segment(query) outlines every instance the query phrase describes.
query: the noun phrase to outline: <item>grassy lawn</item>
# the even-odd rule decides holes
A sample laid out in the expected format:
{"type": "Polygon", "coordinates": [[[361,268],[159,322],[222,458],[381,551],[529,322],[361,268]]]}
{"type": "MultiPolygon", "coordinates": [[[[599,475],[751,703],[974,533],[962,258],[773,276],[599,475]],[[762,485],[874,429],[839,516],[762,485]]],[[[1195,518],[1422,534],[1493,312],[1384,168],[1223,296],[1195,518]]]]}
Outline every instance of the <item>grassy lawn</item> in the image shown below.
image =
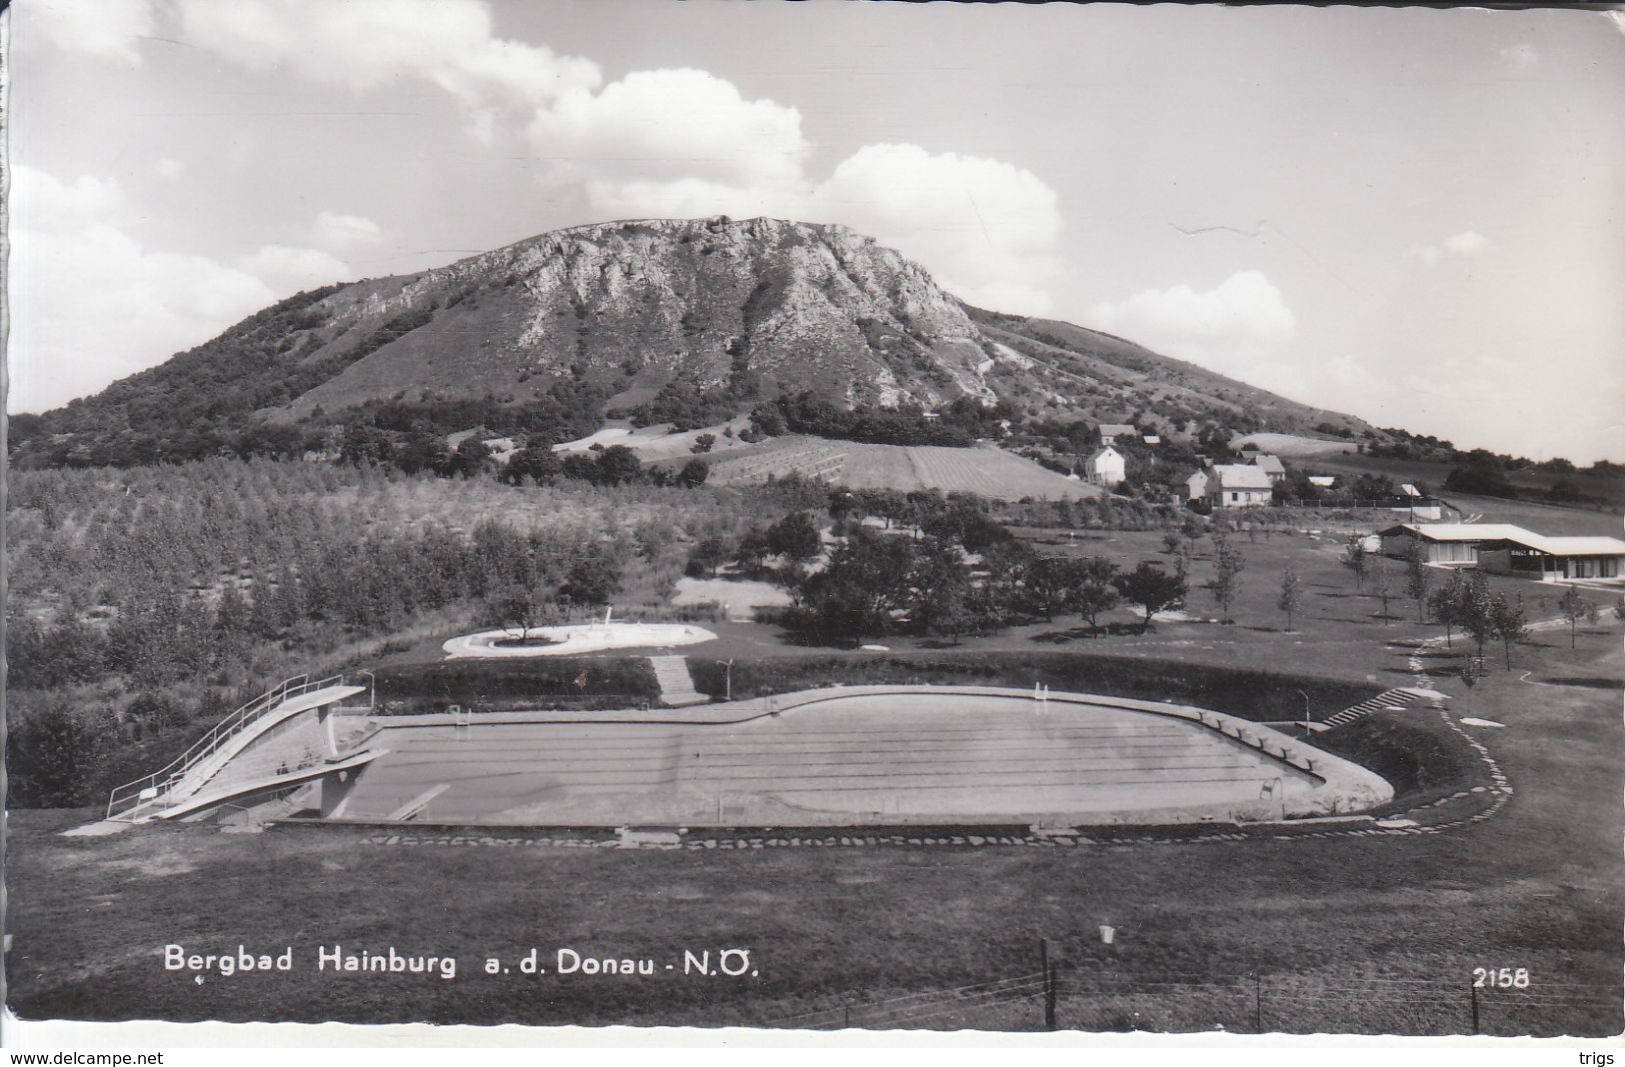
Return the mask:
{"type": "MultiPolygon", "coordinates": [[[[7,869],[13,951],[6,957],[13,1009],[25,1017],[572,1023],[1036,1029],[1043,1023],[1034,977],[1041,937],[1059,957],[1058,1023],[1068,1028],[1445,1034],[1470,1030],[1473,968],[1527,968],[1529,987],[1481,993],[1483,1032],[1608,1035],[1621,1031],[1619,918],[1625,901],[1619,771],[1620,626],[1539,631],[1502,670],[1499,647],[1487,650],[1491,673],[1469,694],[1453,671],[1465,649],[1420,645],[1439,630],[1417,623],[1397,561],[1377,561],[1395,592],[1385,624],[1372,576],[1358,593],[1334,539],[1236,536],[1246,564],[1231,626],[1212,621],[1210,544],[1199,544],[1187,621],[1161,621],[1143,636],[1120,608],[1094,637],[1073,616],[953,643],[886,636],[890,654],[794,646],[768,625],[713,623],[720,639],[688,653],[699,682],[715,682],[714,660],[735,658],[735,692],[882,676],[919,679],[963,669],[1041,672],[1065,685],[1149,684],[1165,673],[1170,695],[1226,702],[1227,679],[1252,678],[1270,707],[1291,708],[1301,684],[1319,713],[1368,690],[1414,684],[1406,660],[1415,650],[1452,710],[1505,724],[1471,729],[1515,792],[1490,818],[1492,770],[1444,716],[1424,709],[1383,713],[1321,737],[1326,747],[1367,760],[1402,787],[1394,808],[1433,832],[1361,837],[1345,830],[1106,834],[1074,847],[889,844],[839,848],[717,847],[664,851],[539,845],[536,831],[457,831],[283,827],[257,835],[169,825],[96,840],[56,836],[94,812],[13,811],[7,869]],[[172,942],[197,952],[295,950],[295,971],[206,977],[163,969],[162,949],[172,942]],[[459,975],[318,973],[316,948],[457,956],[459,975]],[[656,961],[652,976],[483,974],[487,955],[511,968],[534,946],[548,971],[554,951],[656,961]],[[755,975],[682,975],[683,952],[748,947],[755,975]],[[1289,632],[1274,602],[1287,563],[1304,581],[1304,607],[1289,632]],[[1102,945],[1099,925],[1116,927],[1116,945],[1102,945]]],[[[377,666],[406,697],[429,699],[447,686],[507,703],[543,676],[566,697],[578,670],[591,667],[587,704],[648,685],[638,660],[591,657],[562,664],[437,667],[438,638],[377,666]]],[[[1134,563],[1164,556],[1159,533],[1090,534],[1064,549],[1134,563]]],[[[1555,612],[1555,590],[1510,579],[1493,580],[1538,619],[1555,612]]]]}
{"type": "MultiPolygon", "coordinates": [[[[1041,937],[1060,958],[1059,1025],[1072,1028],[1324,1032],[1467,1032],[1473,968],[1527,967],[1529,988],[1482,993],[1479,1024],[1489,1034],[1618,1034],[1622,887],[1618,688],[1603,688],[1623,670],[1616,626],[1581,633],[1545,632],[1519,651],[1517,671],[1494,670],[1470,695],[1470,713],[1506,725],[1473,731],[1511,781],[1516,795],[1492,818],[1436,833],[1383,836],[1250,834],[1247,839],[1137,840],[1065,848],[917,846],[639,850],[477,844],[482,832],[405,831],[406,844],[370,830],[299,827],[243,836],[200,826],[151,828],[101,840],[55,836],[90,812],[13,812],[7,877],[15,942],[7,961],[13,1009],[25,1017],[822,1026],[853,1025],[1034,1029],[1043,1022],[1032,982],[1041,937]],[[162,968],[162,948],[172,942],[198,952],[295,949],[295,971],[205,978],[162,968]],[[316,947],[457,956],[458,976],[317,973],[316,947]],[[591,956],[655,960],[653,976],[482,974],[487,955],[510,967],[535,946],[546,969],[560,946],[591,956]],[[748,947],[754,977],[682,975],[683,952],[748,947]],[[1098,925],[1115,926],[1116,945],[1102,945],[1098,925]]],[[[1437,712],[1387,712],[1422,728],[1437,712]]],[[[1440,687],[1462,703],[1461,685],[1441,678],[1440,687]]],[[[1405,648],[1378,653],[1402,669],[1405,648]]],[[[1459,649],[1429,657],[1442,668],[1459,649]]],[[[1476,793],[1459,811],[1483,810],[1476,793]]]]}

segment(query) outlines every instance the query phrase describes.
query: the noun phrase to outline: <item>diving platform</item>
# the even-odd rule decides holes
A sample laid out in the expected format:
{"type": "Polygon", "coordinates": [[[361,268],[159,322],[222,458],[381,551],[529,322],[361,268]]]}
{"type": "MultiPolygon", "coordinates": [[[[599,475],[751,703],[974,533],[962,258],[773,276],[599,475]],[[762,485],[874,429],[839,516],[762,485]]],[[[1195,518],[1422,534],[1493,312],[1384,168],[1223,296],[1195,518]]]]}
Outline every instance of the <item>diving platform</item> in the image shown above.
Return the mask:
{"type": "Polygon", "coordinates": [[[105,818],[111,822],[135,823],[184,817],[230,799],[347,770],[363,753],[341,753],[334,727],[334,713],[341,709],[341,702],[366,692],[370,697],[364,711],[372,705],[370,686],[354,685],[337,675],[312,681],[303,675],[288,679],[226,717],[165,768],[112,790],[105,818]]]}

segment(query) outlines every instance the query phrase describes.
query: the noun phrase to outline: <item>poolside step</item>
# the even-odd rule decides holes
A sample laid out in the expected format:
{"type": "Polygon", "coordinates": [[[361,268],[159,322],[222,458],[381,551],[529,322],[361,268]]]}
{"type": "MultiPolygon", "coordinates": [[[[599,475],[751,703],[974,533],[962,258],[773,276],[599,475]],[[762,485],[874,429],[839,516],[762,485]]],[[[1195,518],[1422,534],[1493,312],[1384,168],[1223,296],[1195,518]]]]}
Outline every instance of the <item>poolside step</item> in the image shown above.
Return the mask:
{"type": "Polygon", "coordinates": [[[686,657],[676,655],[648,657],[661,690],[661,703],[672,708],[710,702],[710,697],[695,690],[686,657]]]}
{"type": "Polygon", "coordinates": [[[1418,690],[1409,688],[1395,688],[1384,691],[1376,696],[1345,709],[1321,721],[1324,729],[1346,725],[1381,710],[1390,710],[1407,707],[1426,694],[1418,690]]]}

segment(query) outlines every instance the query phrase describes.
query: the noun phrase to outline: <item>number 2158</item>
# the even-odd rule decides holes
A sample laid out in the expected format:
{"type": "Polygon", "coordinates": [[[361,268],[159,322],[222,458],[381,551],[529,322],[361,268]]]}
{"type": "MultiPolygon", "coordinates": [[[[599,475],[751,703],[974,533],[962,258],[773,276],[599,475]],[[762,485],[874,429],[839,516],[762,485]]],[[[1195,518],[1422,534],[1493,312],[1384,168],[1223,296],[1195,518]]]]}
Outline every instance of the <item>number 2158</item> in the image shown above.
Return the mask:
{"type": "Polygon", "coordinates": [[[1530,986],[1530,976],[1527,968],[1513,968],[1509,967],[1493,968],[1473,968],[1473,988],[1509,988],[1524,989],[1530,986]]]}

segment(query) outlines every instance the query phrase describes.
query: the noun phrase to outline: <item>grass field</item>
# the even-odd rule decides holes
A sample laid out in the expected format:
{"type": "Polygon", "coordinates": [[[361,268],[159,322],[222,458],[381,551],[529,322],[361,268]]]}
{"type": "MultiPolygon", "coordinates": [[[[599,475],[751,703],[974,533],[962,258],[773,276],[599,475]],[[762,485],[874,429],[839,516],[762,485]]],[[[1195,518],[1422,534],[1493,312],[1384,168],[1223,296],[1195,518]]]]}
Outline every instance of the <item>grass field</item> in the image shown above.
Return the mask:
{"type": "MultiPolygon", "coordinates": [[[[1318,473],[1379,474],[1401,481],[1425,483],[1436,493],[1453,502],[1457,502],[1457,495],[1446,489],[1444,483],[1453,468],[1452,464],[1422,460],[1350,453],[1328,453],[1306,458],[1301,461],[1305,467],[1318,473]]],[[[1560,482],[1568,482],[1584,495],[1604,502],[1615,511],[1625,504],[1625,484],[1618,478],[1580,472],[1560,473],[1527,469],[1509,472],[1508,479],[1524,495],[1541,495],[1560,482]]],[[[1484,498],[1498,505],[1520,503],[1492,498],[1484,498]]]]}
{"type": "Polygon", "coordinates": [[[729,450],[712,462],[711,481],[721,485],[762,481],[770,476],[783,477],[792,473],[831,480],[853,489],[886,488],[907,492],[926,489],[977,494],[992,499],[1081,499],[1101,496],[1105,491],[1081,481],[1072,481],[1029,460],[991,447],[960,448],[886,445],[795,436],[776,438],[751,448],[729,450]]]}
{"type": "Polygon", "coordinates": [[[1231,447],[1238,449],[1248,444],[1252,444],[1265,453],[1298,460],[1309,460],[1314,457],[1354,452],[1357,447],[1354,441],[1312,438],[1299,435],[1272,433],[1254,433],[1235,439],[1231,447]]]}
{"type": "MultiPolygon", "coordinates": [[[[12,812],[7,869],[13,949],[6,959],[12,1008],[24,1017],[568,1023],[1039,1029],[1038,939],[1047,937],[1060,962],[1057,1022],[1065,1028],[1456,1034],[1471,1029],[1473,969],[1526,968],[1528,988],[1480,991],[1478,1020],[1484,1033],[1613,1035],[1621,1032],[1619,923],[1625,898],[1618,756],[1622,745],[1619,624],[1543,631],[1515,649],[1510,672],[1489,648],[1489,674],[1469,693],[1453,672],[1465,649],[1418,645],[1438,633],[1396,595],[1385,626],[1371,576],[1358,593],[1333,540],[1236,537],[1246,564],[1232,624],[1164,621],[1141,637],[1121,609],[1109,634],[1091,638],[1073,616],[950,645],[886,637],[895,657],[784,645],[769,627],[725,623],[704,661],[750,654],[792,673],[819,659],[857,681],[852,664],[998,655],[1010,661],[1111,659],[1173,688],[1212,670],[1271,669],[1349,686],[1414,685],[1413,653],[1451,711],[1389,711],[1319,737],[1328,748],[1374,760],[1412,752],[1411,766],[1378,766],[1409,785],[1394,811],[1419,823],[1412,832],[1320,827],[1103,833],[1072,847],[1041,844],[1020,830],[959,827],[931,838],[855,830],[851,847],[783,847],[788,830],[692,835],[680,850],[606,849],[602,832],[281,827],[256,836],[169,825],[96,840],[55,836],[93,811],[12,812]],[[458,977],[316,972],[318,945],[457,957],[458,977]],[[163,969],[163,947],[174,942],[197,952],[295,950],[297,970],[206,977],[163,969]],[[520,975],[516,961],[535,946],[547,966],[556,951],[657,961],[653,975],[520,975]],[[683,953],[748,948],[754,975],[683,975],[683,953]],[[1290,632],[1273,603],[1287,562],[1305,582],[1305,607],[1290,632]],[[1461,727],[1464,714],[1505,726],[1461,727]],[[1101,944],[1099,925],[1116,928],[1113,947],[1101,944]],[[511,973],[483,974],[488,955],[511,973]]],[[[1162,556],[1158,534],[1110,533],[1071,542],[1063,550],[1133,562],[1162,556]]],[[[1555,610],[1556,589],[1496,578],[1537,619],[1555,610]]],[[[1205,541],[1191,567],[1198,586],[1212,567],[1205,541]]],[[[1209,593],[1194,591],[1194,617],[1216,613],[1209,593]]],[[[1400,565],[1375,560],[1398,590],[1400,565]]]]}
{"type": "MultiPolygon", "coordinates": [[[[1452,1034],[1470,1029],[1473,968],[1527,967],[1530,987],[1482,993],[1479,1024],[1486,1034],[1614,1034],[1620,1032],[1618,919],[1625,899],[1616,759],[1621,740],[1617,693],[1586,686],[1535,687],[1499,671],[1473,693],[1473,713],[1507,724],[1480,735],[1517,790],[1495,817],[1432,835],[1127,839],[1072,848],[897,845],[821,848],[723,847],[662,851],[531,845],[523,833],[482,843],[482,831],[278,829],[257,837],[171,826],[99,840],[53,837],[82,812],[16,812],[9,878],[16,940],[8,964],[13,1008],[25,1017],[306,1020],[840,1026],[850,1010],[853,1025],[1039,1029],[1042,1015],[1031,981],[1042,937],[1062,961],[1058,1022],[1066,1028],[1452,1034]],[[459,977],[317,973],[317,945],[457,956],[459,977]],[[175,942],[194,952],[295,948],[297,971],[206,978],[162,969],[162,947],[175,942]],[[676,965],[649,976],[483,974],[488,955],[511,968],[534,946],[547,966],[557,949],[676,965]],[[683,951],[749,948],[754,977],[682,975],[683,951]],[[1098,925],[1115,926],[1115,946],[1100,943],[1098,925]]],[[[1543,641],[1531,681],[1617,672],[1617,635],[1585,634],[1578,649],[1543,641]]],[[[551,830],[552,838],[587,842],[591,835],[551,830]]]]}

